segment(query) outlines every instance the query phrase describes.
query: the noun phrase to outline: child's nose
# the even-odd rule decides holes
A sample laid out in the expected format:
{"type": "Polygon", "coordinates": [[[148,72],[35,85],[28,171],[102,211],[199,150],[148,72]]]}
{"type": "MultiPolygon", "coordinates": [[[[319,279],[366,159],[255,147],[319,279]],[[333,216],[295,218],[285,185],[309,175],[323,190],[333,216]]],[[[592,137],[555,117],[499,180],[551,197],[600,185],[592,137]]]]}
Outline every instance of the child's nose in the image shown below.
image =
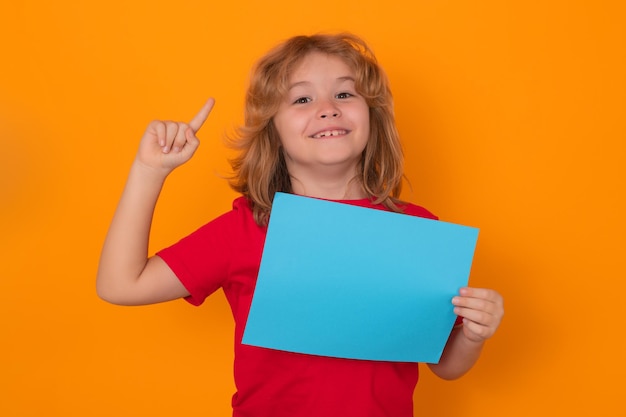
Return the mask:
{"type": "Polygon", "coordinates": [[[325,101],[327,102],[321,103],[319,110],[319,117],[324,119],[327,118],[334,118],[338,117],[342,114],[341,113],[338,107],[334,103],[330,101],[325,101]]]}

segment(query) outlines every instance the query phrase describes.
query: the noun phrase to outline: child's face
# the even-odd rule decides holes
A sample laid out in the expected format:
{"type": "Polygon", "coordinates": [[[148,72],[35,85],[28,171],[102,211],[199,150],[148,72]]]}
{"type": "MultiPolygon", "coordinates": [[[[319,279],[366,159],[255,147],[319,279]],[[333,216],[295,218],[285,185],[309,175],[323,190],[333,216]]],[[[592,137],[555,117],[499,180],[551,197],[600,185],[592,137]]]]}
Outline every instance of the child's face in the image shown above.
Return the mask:
{"type": "Polygon", "coordinates": [[[300,179],[309,174],[314,174],[336,172],[352,178],[369,138],[369,109],[364,99],[355,91],[355,73],[344,61],[337,57],[318,52],[313,52],[306,56],[295,69],[289,80],[289,89],[282,101],[273,121],[280,137],[289,174],[300,179]]]}

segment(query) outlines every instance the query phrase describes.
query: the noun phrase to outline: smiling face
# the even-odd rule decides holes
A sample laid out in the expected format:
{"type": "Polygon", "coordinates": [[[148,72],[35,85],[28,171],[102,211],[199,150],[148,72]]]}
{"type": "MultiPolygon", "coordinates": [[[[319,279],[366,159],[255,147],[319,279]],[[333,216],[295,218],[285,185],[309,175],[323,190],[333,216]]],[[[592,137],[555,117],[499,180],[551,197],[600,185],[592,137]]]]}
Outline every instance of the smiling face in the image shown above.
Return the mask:
{"type": "Polygon", "coordinates": [[[313,52],[306,55],[295,68],[289,79],[288,90],[272,120],[280,138],[287,167],[291,177],[305,183],[312,179],[323,178],[339,181],[350,181],[356,174],[358,166],[370,134],[369,109],[364,99],[356,92],[354,71],[339,57],[318,52],[313,52]]]}

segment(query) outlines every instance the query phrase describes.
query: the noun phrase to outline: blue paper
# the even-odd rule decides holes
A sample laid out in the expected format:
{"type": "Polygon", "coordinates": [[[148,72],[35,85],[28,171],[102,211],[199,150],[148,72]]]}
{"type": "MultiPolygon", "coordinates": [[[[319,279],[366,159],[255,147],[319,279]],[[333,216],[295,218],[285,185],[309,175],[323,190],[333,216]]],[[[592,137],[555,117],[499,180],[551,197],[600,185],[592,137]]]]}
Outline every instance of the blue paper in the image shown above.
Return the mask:
{"type": "Polygon", "coordinates": [[[467,285],[478,233],[476,228],[340,203],[277,192],[274,201],[256,287],[243,338],[244,344],[299,353],[366,360],[437,363],[456,319],[451,301],[461,287],[467,285]]]}

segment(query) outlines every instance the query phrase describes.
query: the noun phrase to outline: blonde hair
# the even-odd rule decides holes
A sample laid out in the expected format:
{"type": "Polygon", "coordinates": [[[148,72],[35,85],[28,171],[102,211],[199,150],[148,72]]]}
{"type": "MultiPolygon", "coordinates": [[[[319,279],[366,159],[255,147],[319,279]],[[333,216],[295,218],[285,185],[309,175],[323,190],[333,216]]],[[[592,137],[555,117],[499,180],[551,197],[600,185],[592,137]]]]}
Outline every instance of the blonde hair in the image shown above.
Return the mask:
{"type": "Polygon", "coordinates": [[[363,40],[351,34],[344,33],[334,35],[320,34],[309,36],[297,36],[289,39],[268,52],[253,68],[245,100],[244,124],[238,127],[229,144],[240,153],[230,161],[233,172],[229,182],[232,188],[246,197],[250,202],[256,222],[260,225],[267,224],[275,192],[292,192],[291,181],[281,149],[281,142],[273,123],[273,118],[286,91],[291,73],[305,56],[312,52],[320,52],[339,57],[355,71],[355,86],[357,93],[364,97],[370,111],[370,137],[364,150],[356,179],[361,182],[365,191],[376,204],[382,204],[394,211],[402,211],[397,204],[403,177],[403,154],[393,114],[393,100],[387,77],[370,49],[363,40]]]}

